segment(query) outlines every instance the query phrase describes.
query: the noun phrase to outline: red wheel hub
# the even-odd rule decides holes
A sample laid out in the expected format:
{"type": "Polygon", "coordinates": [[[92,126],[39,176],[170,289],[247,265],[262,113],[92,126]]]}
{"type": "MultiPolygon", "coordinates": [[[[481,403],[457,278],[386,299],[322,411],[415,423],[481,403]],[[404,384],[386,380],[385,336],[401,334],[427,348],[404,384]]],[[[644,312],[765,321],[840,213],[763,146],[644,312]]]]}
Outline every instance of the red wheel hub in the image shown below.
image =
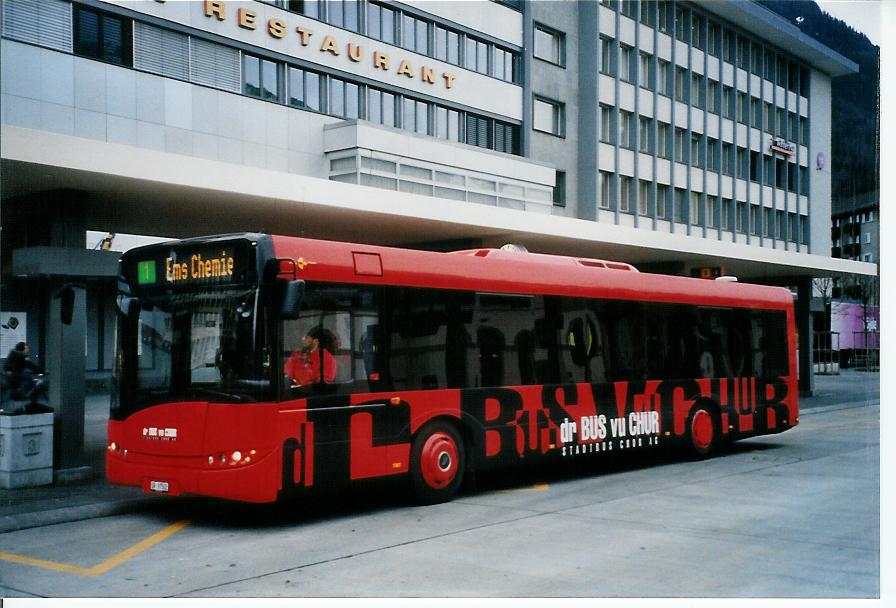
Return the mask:
{"type": "Polygon", "coordinates": [[[457,446],[451,435],[444,432],[435,432],[427,438],[422,448],[420,462],[422,476],[427,485],[434,489],[442,489],[450,485],[458,471],[459,462],[457,446]]]}
{"type": "Polygon", "coordinates": [[[714,429],[712,417],[707,411],[700,409],[694,415],[691,425],[692,436],[695,446],[699,449],[707,449],[712,444],[714,433],[714,429]]]}

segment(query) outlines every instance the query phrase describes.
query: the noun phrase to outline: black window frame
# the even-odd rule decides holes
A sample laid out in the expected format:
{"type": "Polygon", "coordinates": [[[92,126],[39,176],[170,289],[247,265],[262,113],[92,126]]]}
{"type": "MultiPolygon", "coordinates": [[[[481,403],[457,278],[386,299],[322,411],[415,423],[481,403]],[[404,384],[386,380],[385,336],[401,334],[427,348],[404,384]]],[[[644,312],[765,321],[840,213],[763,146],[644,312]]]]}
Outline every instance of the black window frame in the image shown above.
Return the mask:
{"type": "Polygon", "coordinates": [[[128,67],[133,67],[133,20],[129,18],[84,6],[75,3],[73,17],[73,53],[77,56],[85,57],[106,63],[128,67]],[[84,38],[85,32],[81,20],[83,15],[94,15],[97,19],[96,52],[87,47],[88,42],[84,38]],[[118,55],[114,55],[106,50],[107,42],[105,31],[109,22],[118,22],[121,32],[118,55]]]}

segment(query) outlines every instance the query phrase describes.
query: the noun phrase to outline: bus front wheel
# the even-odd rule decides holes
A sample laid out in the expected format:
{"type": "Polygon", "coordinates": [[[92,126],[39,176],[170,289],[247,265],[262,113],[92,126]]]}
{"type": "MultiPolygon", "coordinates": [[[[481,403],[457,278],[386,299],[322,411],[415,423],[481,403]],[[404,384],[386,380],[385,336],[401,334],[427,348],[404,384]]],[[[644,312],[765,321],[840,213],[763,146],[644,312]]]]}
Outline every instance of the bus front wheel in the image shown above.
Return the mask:
{"type": "Polygon", "coordinates": [[[411,475],[414,493],[420,504],[434,504],[450,500],[457,492],[462,482],[465,464],[465,457],[462,439],[454,426],[444,422],[436,422],[427,426],[417,433],[413,445],[411,475]]]}

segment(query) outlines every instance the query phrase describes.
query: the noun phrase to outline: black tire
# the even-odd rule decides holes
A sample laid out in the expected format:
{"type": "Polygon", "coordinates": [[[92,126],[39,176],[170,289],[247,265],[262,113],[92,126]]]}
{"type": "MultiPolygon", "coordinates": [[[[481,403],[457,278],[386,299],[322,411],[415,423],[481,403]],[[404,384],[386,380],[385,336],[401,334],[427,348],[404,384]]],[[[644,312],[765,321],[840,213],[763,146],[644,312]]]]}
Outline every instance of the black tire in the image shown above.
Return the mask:
{"type": "Polygon", "coordinates": [[[696,459],[707,459],[715,453],[720,443],[720,427],[714,407],[709,404],[698,402],[694,407],[688,419],[687,426],[687,443],[689,454],[696,459]]]}
{"type": "Polygon", "coordinates": [[[415,497],[420,504],[435,504],[448,501],[456,494],[462,484],[466,462],[463,440],[455,427],[447,422],[437,421],[427,425],[416,434],[412,447],[410,476],[415,497]]]}

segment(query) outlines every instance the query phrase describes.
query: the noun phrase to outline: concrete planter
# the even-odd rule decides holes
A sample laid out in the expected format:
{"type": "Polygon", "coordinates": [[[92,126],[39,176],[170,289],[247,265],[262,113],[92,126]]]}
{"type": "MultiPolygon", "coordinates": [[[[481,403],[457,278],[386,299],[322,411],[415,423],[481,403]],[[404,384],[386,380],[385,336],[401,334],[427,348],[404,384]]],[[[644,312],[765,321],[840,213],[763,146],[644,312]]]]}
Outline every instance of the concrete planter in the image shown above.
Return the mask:
{"type": "Polygon", "coordinates": [[[42,413],[11,416],[0,415],[0,488],[17,488],[53,484],[53,433],[54,417],[53,413],[42,413]]]}

